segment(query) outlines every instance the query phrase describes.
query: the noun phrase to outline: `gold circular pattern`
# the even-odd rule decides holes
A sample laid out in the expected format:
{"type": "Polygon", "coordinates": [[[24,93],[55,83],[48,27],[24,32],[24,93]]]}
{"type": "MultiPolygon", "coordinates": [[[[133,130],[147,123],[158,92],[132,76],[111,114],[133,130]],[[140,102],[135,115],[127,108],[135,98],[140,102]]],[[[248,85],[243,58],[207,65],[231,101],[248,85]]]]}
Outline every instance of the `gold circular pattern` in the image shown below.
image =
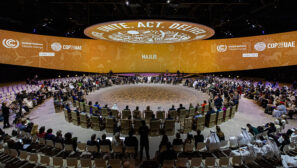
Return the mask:
{"type": "Polygon", "coordinates": [[[214,30],[211,28],[204,25],[194,23],[178,21],[156,20],[130,20],[126,21],[121,21],[109,22],[93,25],[89,27],[84,30],[85,35],[91,38],[112,41],[128,43],[153,44],[171,43],[182,42],[187,42],[189,41],[206,39],[212,37],[214,34],[214,30]]]}

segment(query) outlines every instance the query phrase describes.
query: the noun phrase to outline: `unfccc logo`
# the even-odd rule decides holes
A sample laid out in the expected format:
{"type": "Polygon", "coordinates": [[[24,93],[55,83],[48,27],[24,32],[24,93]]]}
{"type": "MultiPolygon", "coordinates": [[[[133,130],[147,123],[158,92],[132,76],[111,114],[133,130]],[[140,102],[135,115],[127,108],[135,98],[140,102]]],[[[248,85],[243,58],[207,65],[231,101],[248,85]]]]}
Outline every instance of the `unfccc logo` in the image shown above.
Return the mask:
{"type": "Polygon", "coordinates": [[[219,52],[223,52],[227,51],[227,45],[218,45],[217,48],[218,53],[219,52]]]}
{"type": "Polygon", "coordinates": [[[62,45],[60,43],[56,42],[52,43],[51,46],[52,50],[56,51],[60,51],[62,47],[62,45]]]}
{"type": "Polygon", "coordinates": [[[19,41],[18,40],[10,39],[3,39],[2,43],[4,47],[9,48],[18,48],[19,46],[19,41]]]}
{"type": "Polygon", "coordinates": [[[267,45],[263,42],[258,42],[254,45],[254,49],[258,51],[262,51],[265,50],[266,46],[267,45]]]}

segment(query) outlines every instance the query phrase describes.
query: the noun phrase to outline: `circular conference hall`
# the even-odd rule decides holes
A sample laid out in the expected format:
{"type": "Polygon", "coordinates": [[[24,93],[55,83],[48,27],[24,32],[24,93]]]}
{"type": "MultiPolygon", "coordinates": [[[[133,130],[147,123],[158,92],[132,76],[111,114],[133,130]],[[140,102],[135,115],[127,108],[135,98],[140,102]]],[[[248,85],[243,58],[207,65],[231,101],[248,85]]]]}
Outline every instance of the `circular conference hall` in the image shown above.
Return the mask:
{"type": "Polygon", "coordinates": [[[295,1],[266,0],[82,0],[11,0],[0,2],[0,167],[7,168],[172,168],[212,167],[243,168],[282,168],[297,167],[297,50],[296,46],[297,32],[297,13],[295,1]]]}

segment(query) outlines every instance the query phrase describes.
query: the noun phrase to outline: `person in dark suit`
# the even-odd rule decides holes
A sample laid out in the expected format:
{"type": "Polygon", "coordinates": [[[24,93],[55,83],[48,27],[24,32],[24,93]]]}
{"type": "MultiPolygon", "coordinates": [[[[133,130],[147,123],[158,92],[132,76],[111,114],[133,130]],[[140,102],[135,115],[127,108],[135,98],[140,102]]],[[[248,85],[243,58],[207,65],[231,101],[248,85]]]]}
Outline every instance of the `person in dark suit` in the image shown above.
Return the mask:
{"type": "Polygon", "coordinates": [[[99,146],[104,145],[109,145],[110,147],[110,151],[112,149],[111,146],[111,141],[108,139],[106,139],[106,134],[103,134],[102,136],[102,140],[99,141],[99,146]]]}
{"type": "Polygon", "coordinates": [[[131,147],[135,147],[135,152],[137,155],[138,151],[138,141],[136,137],[134,136],[133,135],[133,130],[130,130],[129,132],[129,136],[125,138],[124,144],[126,145],[124,146],[131,147]]]}
{"type": "Polygon", "coordinates": [[[97,146],[99,152],[99,144],[97,140],[96,139],[96,134],[94,134],[91,136],[91,140],[87,141],[87,145],[92,146],[97,146]]]}
{"type": "Polygon", "coordinates": [[[197,131],[197,135],[194,136],[195,143],[195,147],[197,147],[198,142],[204,142],[204,137],[201,133],[201,130],[198,129],[197,131]]]}
{"type": "Polygon", "coordinates": [[[140,160],[142,160],[143,150],[144,147],[146,151],[146,153],[147,160],[150,160],[149,151],[149,138],[148,140],[149,129],[146,125],[144,120],[142,120],[142,125],[139,129],[140,139],[140,160]]]}
{"type": "Polygon", "coordinates": [[[10,127],[9,120],[9,107],[5,104],[7,103],[2,103],[2,112],[4,120],[4,127],[2,128],[6,128],[10,127]]]}
{"type": "Polygon", "coordinates": [[[55,141],[55,135],[52,134],[53,130],[51,128],[47,130],[47,133],[46,133],[44,138],[47,140],[50,140],[55,141]]]}
{"type": "Polygon", "coordinates": [[[176,137],[173,141],[172,145],[183,145],[183,142],[181,138],[180,137],[180,133],[176,133],[176,137]]]}
{"type": "Polygon", "coordinates": [[[176,110],[174,105],[172,105],[172,107],[168,110],[171,111],[176,110]]]}

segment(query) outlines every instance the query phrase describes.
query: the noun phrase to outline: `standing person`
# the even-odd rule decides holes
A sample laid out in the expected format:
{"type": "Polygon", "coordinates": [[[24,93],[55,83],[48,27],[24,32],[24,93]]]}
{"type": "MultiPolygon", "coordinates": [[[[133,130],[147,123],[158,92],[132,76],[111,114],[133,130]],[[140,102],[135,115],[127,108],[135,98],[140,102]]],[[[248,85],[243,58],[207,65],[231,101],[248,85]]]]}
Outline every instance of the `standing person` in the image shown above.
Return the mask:
{"type": "Polygon", "coordinates": [[[146,126],[145,121],[146,120],[142,120],[142,125],[139,129],[140,139],[140,160],[142,160],[143,150],[143,148],[145,148],[147,160],[151,159],[150,158],[149,153],[149,138],[148,140],[149,128],[146,126]]]}
{"type": "Polygon", "coordinates": [[[6,103],[2,103],[2,112],[4,120],[4,124],[3,128],[7,128],[10,127],[9,120],[9,107],[7,107],[6,103]]]}

